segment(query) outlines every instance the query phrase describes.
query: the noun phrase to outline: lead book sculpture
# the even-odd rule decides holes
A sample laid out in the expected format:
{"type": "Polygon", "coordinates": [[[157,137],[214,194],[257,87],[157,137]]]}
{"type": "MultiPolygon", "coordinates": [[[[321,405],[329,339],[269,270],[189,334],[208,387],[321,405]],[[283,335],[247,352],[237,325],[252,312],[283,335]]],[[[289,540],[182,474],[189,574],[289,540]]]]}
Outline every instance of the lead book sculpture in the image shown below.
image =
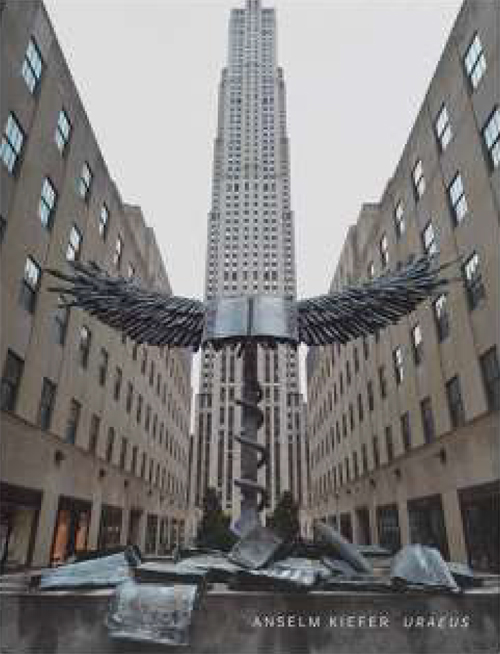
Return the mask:
{"type": "Polygon", "coordinates": [[[143,288],[135,281],[109,275],[94,264],[74,262],[70,273],[52,270],[47,271],[65,284],[49,289],[59,294],[65,306],[83,309],[104,323],[141,344],[163,347],[199,348],[213,347],[216,351],[226,346],[237,346],[239,356],[243,356],[243,397],[236,402],[242,407],[242,433],[237,438],[241,445],[241,477],[234,482],[242,492],[241,516],[232,527],[237,536],[244,537],[260,524],[259,514],[266,504],[267,490],[258,482],[258,470],[267,463],[268,455],[265,447],[258,442],[257,432],[263,423],[263,414],[258,405],[263,395],[257,376],[257,347],[274,348],[280,343],[296,347],[301,343],[311,346],[343,345],[353,339],[374,333],[411,313],[423,301],[437,294],[451,281],[440,274],[451,264],[439,265],[435,258],[424,255],[393,272],[388,273],[368,282],[336,292],[300,301],[287,297],[268,295],[225,296],[206,301],[173,296],[143,288]]]}

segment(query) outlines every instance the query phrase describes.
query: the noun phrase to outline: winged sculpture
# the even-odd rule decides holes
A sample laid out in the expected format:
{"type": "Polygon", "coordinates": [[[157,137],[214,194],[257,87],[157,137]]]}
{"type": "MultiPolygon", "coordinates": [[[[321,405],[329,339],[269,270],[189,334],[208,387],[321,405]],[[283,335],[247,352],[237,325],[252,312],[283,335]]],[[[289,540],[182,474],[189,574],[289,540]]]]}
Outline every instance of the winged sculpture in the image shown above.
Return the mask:
{"type": "MultiPolygon", "coordinates": [[[[61,295],[66,306],[82,308],[110,327],[116,329],[140,344],[145,343],[153,346],[188,347],[196,351],[201,346],[207,344],[217,345],[218,340],[242,341],[246,336],[264,344],[273,344],[274,339],[295,345],[302,343],[311,346],[338,343],[342,345],[361,336],[368,335],[397,322],[410,313],[423,301],[440,292],[448,282],[440,273],[450,264],[438,265],[434,259],[425,255],[396,270],[356,286],[349,286],[341,291],[297,301],[271,296],[242,296],[241,300],[252,298],[274,298],[268,307],[271,313],[279,306],[283,306],[289,326],[286,334],[264,333],[256,333],[213,336],[207,330],[208,317],[216,304],[234,301],[234,297],[206,301],[170,295],[142,287],[138,282],[120,277],[113,277],[92,263],[74,262],[70,273],[53,270],[47,271],[65,284],[51,289],[61,295]]],[[[241,304],[234,304],[235,310],[240,310],[241,304]]],[[[226,310],[231,311],[230,303],[226,310]]]]}
{"type": "Polygon", "coordinates": [[[65,306],[83,309],[111,328],[119,331],[140,344],[197,349],[210,346],[217,350],[229,344],[238,345],[243,358],[243,380],[242,397],[235,402],[242,407],[242,433],[234,437],[241,445],[241,478],[233,481],[242,490],[241,515],[231,528],[242,537],[259,523],[259,513],[267,504],[267,490],[259,481],[258,470],[267,462],[268,454],[265,446],[259,442],[258,433],[265,417],[258,405],[263,396],[257,377],[257,346],[274,347],[281,342],[296,347],[301,343],[311,346],[345,344],[351,340],[368,335],[395,323],[416,309],[420,303],[442,291],[449,281],[441,272],[451,264],[439,265],[436,258],[425,255],[393,271],[359,285],[347,287],[341,291],[297,301],[292,297],[269,295],[222,296],[204,301],[170,295],[142,287],[138,282],[120,277],[113,277],[92,263],[73,262],[69,273],[52,270],[47,271],[63,283],[49,290],[59,293],[65,306]]]}

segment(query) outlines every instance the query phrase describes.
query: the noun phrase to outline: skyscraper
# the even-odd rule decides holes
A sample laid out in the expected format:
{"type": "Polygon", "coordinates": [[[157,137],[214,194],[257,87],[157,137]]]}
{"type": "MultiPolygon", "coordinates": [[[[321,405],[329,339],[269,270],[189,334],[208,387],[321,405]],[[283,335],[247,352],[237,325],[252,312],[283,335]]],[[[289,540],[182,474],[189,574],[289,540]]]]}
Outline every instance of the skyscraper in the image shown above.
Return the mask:
{"type": "MultiPolygon", "coordinates": [[[[295,296],[296,290],[293,218],[290,197],[289,145],[286,127],[285,88],[283,72],[276,64],[276,17],[274,9],[262,7],[259,0],[247,0],[245,8],[232,9],[229,24],[229,48],[227,66],[223,69],[219,89],[218,124],[214,150],[212,205],[208,218],[208,232],[205,297],[268,294],[295,296]]],[[[239,476],[240,447],[233,437],[241,432],[241,411],[235,400],[241,397],[241,361],[234,350],[227,348],[217,354],[208,349],[202,355],[199,394],[196,399],[196,417],[190,495],[191,506],[200,506],[207,487],[217,488],[224,509],[235,517],[239,515],[241,497],[233,482],[239,476]]],[[[281,345],[276,351],[259,350],[259,379],[263,388],[262,408],[266,421],[259,433],[259,441],[268,447],[269,464],[259,473],[268,490],[270,510],[284,490],[291,490],[297,500],[302,501],[306,483],[303,432],[304,412],[299,388],[298,355],[290,348],[281,345]]]]}

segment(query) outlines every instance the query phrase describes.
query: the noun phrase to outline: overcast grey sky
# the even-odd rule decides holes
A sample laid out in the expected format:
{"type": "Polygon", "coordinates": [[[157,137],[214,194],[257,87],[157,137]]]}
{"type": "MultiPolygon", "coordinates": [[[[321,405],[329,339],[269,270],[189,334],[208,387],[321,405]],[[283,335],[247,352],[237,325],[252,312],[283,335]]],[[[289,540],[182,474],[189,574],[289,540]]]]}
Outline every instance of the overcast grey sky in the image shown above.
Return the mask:
{"type": "MultiPolygon", "coordinates": [[[[299,297],[326,291],[349,224],[355,223],[362,202],[378,200],[398,161],[461,3],[456,0],[348,0],[283,0],[263,1],[264,6],[277,6],[278,24],[278,59],[285,72],[291,159],[291,195],[295,218],[299,297]]],[[[46,0],[46,5],[106,161],[124,201],[141,205],[147,222],[154,228],[176,294],[201,296],[203,289],[207,213],[210,207],[212,149],[216,126],[217,89],[221,70],[226,61],[227,27],[230,6],[243,6],[243,1],[140,0],[46,0]]]]}

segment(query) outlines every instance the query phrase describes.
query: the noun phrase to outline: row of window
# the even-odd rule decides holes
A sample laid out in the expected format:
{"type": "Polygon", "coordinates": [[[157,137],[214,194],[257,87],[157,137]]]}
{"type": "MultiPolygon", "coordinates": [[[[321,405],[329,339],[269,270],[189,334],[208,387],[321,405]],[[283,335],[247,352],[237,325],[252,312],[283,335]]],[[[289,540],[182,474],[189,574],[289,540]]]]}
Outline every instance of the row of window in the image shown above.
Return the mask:
{"type": "MultiPolygon", "coordinates": [[[[488,406],[492,410],[500,410],[500,370],[497,351],[496,347],[492,347],[480,357],[480,364],[488,406]]],[[[466,422],[466,417],[459,377],[454,375],[446,384],[446,392],[451,426],[454,430],[466,422]]],[[[335,450],[335,443],[341,443],[341,432],[338,420],[335,424],[335,433],[332,426],[330,434],[319,443],[310,453],[311,468],[313,469],[335,450]]],[[[422,427],[424,442],[430,444],[436,437],[435,426],[431,398],[426,396],[420,404],[422,427]]],[[[410,451],[412,445],[410,421],[410,415],[408,411],[400,417],[401,440],[404,452],[410,451]]],[[[392,433],[392,426],[388,425],[385,430],[386,449],[388,464],[394,459],[394,445],[392,433]]],[[[373,435],[372,439],[374,468],[379,467],[380,461],[378,437],[373,435]]],[[[368,472],[366,445],[362,444],[362,458],[363,462],[361,474],[368,472]]],[[[348,435],[346,414],[342,415],[342,435],[345,439],[348,435]]],[[[347,462],[345,477],[339,471],[339,486],[344,478],[346,482],[352,480],[348,472],[349,466],[347,462]]],[[[354,412],[351,404],[349,410],[350,428],[354,431],[354,412]]],[[[373,404],[370,404],[370,392],[368,392],[369,408],[373,411],[373,404]]],[[[357,479],[357,464],[353,463],[353,468],[357,479]]],[[[357,453],[353,452],[353,460],[357,461],[357,453]]],[[[361,422],[363,414],[362,409],[358,416],[361,422]]],[[[350,457],[345,457],[348,463],[350,457]]]]}
{"type": "MultiPolygon", "coordinates": [[[[438,341],[441,342],[448,337],[450,330],[450,315],[449,315],[447,294],[440,294],[432,303],[434,319],[438,341]]],[[[327,364],[319,373],[315,381],[311,386],[310,393],[311,402],[315,402],[318,398],[319,391],[324,387],[328,377],[333,374],[333,366],[335,359],[335,348],[331,347],[331,358],[327,359],[327,364]]],[[[344,371],[340,370],[338,381],[334,381],[332,385],[333,397],[333,404],[337,403],[338,398],[343,396],[345,391],[350,385],[353,380],[353,373],[351,367],[351,361],[347,358],[344,371]]],[[[415,323],[411,329],[410,334],[413,362],[417,366],[422,363],[424,356],[424,343],[422,329],[419,323],[415,323]]],[[[393,351],[393,363],[395,382],[400,385],[404,378],[404,357],[402,347],[398,346],[393,351]]],[[[353,346],[354,376],[360,372],[360,362],[357,346],[353,346]]],[[[386,390],[385,367],[380,365],[379,369],[381,382],[381,397],[385,397],[386,390]]],[[[327,407],[325,403],[324,409],[319,412],[325,419],[332,407],[332,392],[329,392],[325,401],[330,403],[327,407]]],[[[369,358],[369,341],[365,337],[362,342],[365,360],[369,358]]],[[[375,341],[379,338],[379,334],[375,334],[375,341]]],[[[316,427],[321,426],[321,418],[316,427]]]]}
{"type": "MultiPolygon", "coordinates": [[[[9,349],[5,362],[0,389],[0,409],[14,412],[24,366],[24,361],[9,349]]],[[[43,378],[42,387],[37,417],[37,425],[44,430],[49,430],[55,403],[57,387],[55,383],[47,378],[43,378]]],[[[64,435],[67,442],[75,445],[82,408],[81,403],[73,398],[70,402],[68,417],[64,435]]],[[[165,428],[165,449],[178,464],[185,467],[187,463],[186,454],[173,437],[169,437],[169,432],[165,428]]],[[[93,413],[91,420],[89,435],[89,452],[96,454],[101,418],[93,413]]],[[[115,433],[114,428],[109,427],[105,458],[108,462],[112,462],[115,433]]],[[[124,437],[122,441],[122,446],[120,458],[120,467],[125,470],[125,462],[128,440],[124,437]]],[[[163,422],[160,426],[160,446],[163,442],[163,422]]],[[[155,432],[157,419],[155,415],[153,423],[155,432]]],[[[136,473],[135,465],[131,465],[131,472],[136,473]]],[[[138,452],[138,446],[133,446],[133,451],[138,452]]]]}
{"type": "MultiPolygon", "coordinates": [[[[484,148],[488,158],[488,162],[492,170],[498,167],[500,163],[500,110],[498,106],[494,106],[481,131],[484,148]]],[[[486,69],[486,61],[479,37],[476,32],[465,55],[464,64],[472,89],[476,88],[486,69]]],[[[448,201],[455,225],[461,223],[468,211],[468,206],[462,176],[458,170],[450,183],[447,190],[448,201]]],[[[447,148],[453,136],[453,132],[446,104],[442,104],[434,123],[434,131],[441,153],[447,148]]],[[[426,182],[422,160],[418,159],[412,168],[411,177],[413,192],[417,202],[425,192],[426,182]]],[[[393,219],[395,232],[398,239],[402,237],[406,230],[405,210],[402,200],[398,200],[394,208],[393,219]]],[[[431,220],[422,233],[422,241],[425,252],[429,254],[437,253],[437,245],[431,220]]],[[[382,269],[389,264],[389,249],[387,236],[383,234],[379,242],[379,253],[382,269]]],[[[374,263],[370,263],[368,267],[368,275],[371,279],[375,273],[374,263]]]]}

